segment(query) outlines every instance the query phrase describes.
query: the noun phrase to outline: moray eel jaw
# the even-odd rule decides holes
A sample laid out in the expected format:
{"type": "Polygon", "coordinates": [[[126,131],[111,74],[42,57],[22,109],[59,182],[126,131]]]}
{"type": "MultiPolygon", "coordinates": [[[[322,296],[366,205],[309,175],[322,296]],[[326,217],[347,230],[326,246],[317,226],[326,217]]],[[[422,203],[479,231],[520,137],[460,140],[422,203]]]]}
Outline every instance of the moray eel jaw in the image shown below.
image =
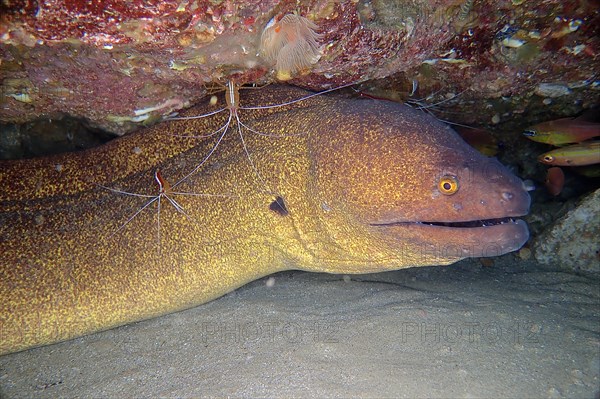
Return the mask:
{"type": "Polygon", "coordinates": [[[371,226],[379,230],[379,233],[386,236],[388,240],[409,241],[419,242],[419,248],[425,252],[437,253],[439,257],[450,260],[441,263],[448,263],[468,257],[486,257],[497,256],[517,250],[527,241],[529,235],[526,223],[522,219],[504,218],[479,221],[448,223],[437,223],[405,222],[386,224],[376,224],[371,226]]]}

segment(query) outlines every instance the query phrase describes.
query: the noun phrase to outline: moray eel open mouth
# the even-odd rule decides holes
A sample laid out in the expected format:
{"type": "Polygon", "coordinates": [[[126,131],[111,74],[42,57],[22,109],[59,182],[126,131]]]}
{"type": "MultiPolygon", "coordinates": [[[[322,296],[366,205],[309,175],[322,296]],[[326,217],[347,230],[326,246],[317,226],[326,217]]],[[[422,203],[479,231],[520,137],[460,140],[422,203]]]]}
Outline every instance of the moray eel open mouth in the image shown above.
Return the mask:
{"type": "Polygon", "coordinates": [[[508,217],[504,218],[501,218],[461,222],[420,222],[423,224],[432,226],[436,226],[456,228],[474,228],[495,226],[496,225],[513,224],[518,222],[518,220],[508,217]]]}
{"type": "Polygon", "coordinates": [[[486,257],[502,255],[517,250],[523,246],[530,236],[527,225],[523,220],[512,217],[504,217],[479,220],[446,222],[411,222],[371,223],[372,227],[389,240],[399,243],[406,241],[420,242],[421,248],[447,258],[454,256],[456,260],[468,257],[486,257]]]}
{"type": "Polygon", "coordinates": [[[432,222],[428,221],[416,222],[403,222],[381,223],[373,223],[372,226],[381,226],[404,225],[417,225],[437,227],[460,228],[477,228],[494,226],[499,225],[524,223],[522,220],[511,217],[506,217],[502,218],[479,220],[452,222],[432,222]]]}

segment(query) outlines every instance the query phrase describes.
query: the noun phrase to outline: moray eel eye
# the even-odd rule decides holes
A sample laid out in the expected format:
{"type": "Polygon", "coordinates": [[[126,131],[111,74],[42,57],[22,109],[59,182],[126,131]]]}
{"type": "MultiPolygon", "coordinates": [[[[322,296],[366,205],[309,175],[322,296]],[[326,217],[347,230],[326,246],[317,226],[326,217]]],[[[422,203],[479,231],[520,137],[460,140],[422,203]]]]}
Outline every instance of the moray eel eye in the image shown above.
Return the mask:
{"type": "Polygon", "coordinates": [[[445,195],[452,195],[457,192],[459,188],[458,180],[455,176],[446,175],[441,178],[438,183],[438,188],[441,193],[445,195]]]}

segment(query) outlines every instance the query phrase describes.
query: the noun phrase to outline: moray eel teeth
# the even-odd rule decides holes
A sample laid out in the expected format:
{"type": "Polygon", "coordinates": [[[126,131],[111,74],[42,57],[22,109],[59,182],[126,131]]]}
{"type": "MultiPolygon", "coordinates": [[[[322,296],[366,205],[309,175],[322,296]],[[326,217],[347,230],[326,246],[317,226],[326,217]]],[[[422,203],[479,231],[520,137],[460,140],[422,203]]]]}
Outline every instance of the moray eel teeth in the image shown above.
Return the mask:
{"type": "Polygon", "coordinates": [[[510,217],[506,217],[504,218],[500,218],[481,220],[462,221],[454,222],[434,222],[430,221],[412,222],[404,222],[377,224],[373,224],[373,226],[400,225],[408,225],[415,224],[428,226],[441,227],[446,227],[455,229],[464,228],[479,228],[492,226],[499,225],[510,224],[514,224],[519,223],[519,220],[516,220],[510,217]]]}

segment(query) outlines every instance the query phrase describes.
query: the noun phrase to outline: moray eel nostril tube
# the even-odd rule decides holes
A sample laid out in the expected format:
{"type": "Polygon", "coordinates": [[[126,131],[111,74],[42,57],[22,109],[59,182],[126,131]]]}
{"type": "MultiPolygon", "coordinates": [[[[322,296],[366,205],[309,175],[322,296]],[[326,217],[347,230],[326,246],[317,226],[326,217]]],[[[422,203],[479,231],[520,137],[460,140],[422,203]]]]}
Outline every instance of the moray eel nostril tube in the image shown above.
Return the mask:
{"type": "MultiPolygon", "coordinates": [[[[176,200],[189,218],[172,206],[164,206],[159,216],[153,203],[124,225],[148,200],[104,189],[100,185],[128,192],[157,195],[153,182],[157,170],[174,180],[189,173],[215,144],[210,140],[178,139],[171,134],[195,134],[217,129],[224,121],[207,119],[166,122],[88,151],[33,160],[0,162],[0,245],[0,353],[7,353],[56,342],[198,305],[218,297],[250,281],[289,268],[336,273],[361,273],[451,263],[466,257],[497,255],[518,249],[529,238],[525,223],[513,218],[528,212],[529,197],[520,180],[496,161],[483,156],[463,142],[456,133],[433,118],[402,105],[372,100],[353,100],[330,96],[320,96],[284,107],[249,111],[244,117],[257,130],[282,134],[279,138],[249,135],[245,144],[272,191],[266,192],[245,158],[244,149],[235,135],[225,136],[218,150],[202,167],[178,186],[179,192],[224,194],[227,198],[181,195],[176,200]],[[157,216],[160,220],[160,243],[156,240],[157,216]]],[[[244,93],[244,104],[272,104],[300,97],[307,92],[287,87],[273,87],[244,93]]],[[[189,115],[207,112],[202,107],[188,111],[189,115]]]]}

